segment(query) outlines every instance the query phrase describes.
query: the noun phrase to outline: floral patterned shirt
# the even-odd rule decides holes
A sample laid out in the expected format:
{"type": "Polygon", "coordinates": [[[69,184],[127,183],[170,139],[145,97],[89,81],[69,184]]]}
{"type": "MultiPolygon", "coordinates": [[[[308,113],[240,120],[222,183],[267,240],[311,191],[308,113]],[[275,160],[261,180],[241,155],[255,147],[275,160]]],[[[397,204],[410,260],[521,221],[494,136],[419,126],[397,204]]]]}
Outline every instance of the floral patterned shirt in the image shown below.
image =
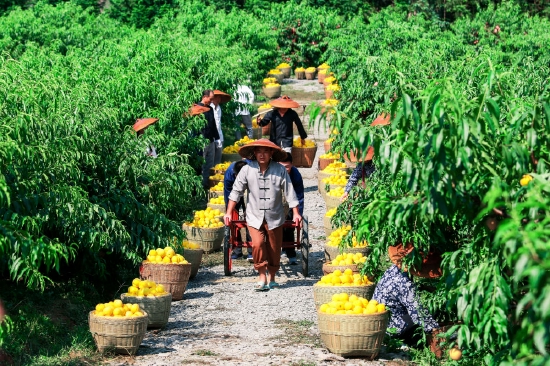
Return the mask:
{"type": "Polygon", "coordinates": [[[358,163],[356,167],[350,176],[347,184],[345,188],[345,192],[348,193],[354,187],[358,184],[360,180],[364,179],[367,180],[375,171],[375,167],[371,160],[370,162],[362,163],[363,162],[358,163]]]}
{"type": "Polygon", "coordinates": [[[407,274],[402,272],[396,265],[392,265],[384,274],[376,286],[373,297],[378,302],[386,305],[391,310],[391,317],[387,328],[396,328],[398,334],[401,334],[407,329],[415,324],[422,326],[425,332],[430,332],[434,329],[439,328],[438,324],[432,317],[418,302],[414,284],[407,274]]]}

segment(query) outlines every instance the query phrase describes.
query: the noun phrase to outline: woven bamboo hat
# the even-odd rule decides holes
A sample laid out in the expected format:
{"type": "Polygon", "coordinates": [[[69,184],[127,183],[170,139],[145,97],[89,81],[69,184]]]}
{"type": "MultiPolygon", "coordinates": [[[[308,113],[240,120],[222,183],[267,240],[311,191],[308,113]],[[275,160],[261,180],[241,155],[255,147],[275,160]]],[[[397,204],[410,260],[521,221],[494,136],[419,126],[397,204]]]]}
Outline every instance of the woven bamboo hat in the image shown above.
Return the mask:
{"type": "Polygon", "coordinates": [[[203,106],[197,105],[199,104],[195,104],[189,109],[188,113],[190,116],[194,116],[199,115],[206,112],[210,110],[210,108],[203,106]]]}
{"type": "Polygon", "coordinates": [[[225,103],[229,102],[232,98],[230,95],[222,91],[218,90],[214,90],[213,92],[215,96],[220,96],[221,98],[220,104],[221,103],[225,103]]]}
{"type": "MultiPolygon", "coordinates": [[[[418,277],[429,278],[437,278],[441,276],[442,272],[440,267],[442,259],[441,254],[434,252],[430,252],[427,256],[423,257],[421,267],[419,270],[411,268],[408,269],[411,274],[418,277]]],[[[399,244],[388,247],[388,253],[391,261],[397,266],[401,268],[403,258],[411,253],[415,247],[410,243],[405,244],[407,245],[399,244]]]]}
{"type": "Polygon", "coordinates": [[[273,107],[282,108],[296,108],[300,106],[300,104],[294,101],[290,98],[288,96],[284,95],[285,96],[281,96],[281,97],[269,102],[273,107]]]}
{"type": "Polygon", "coordinates": [[[247,159],[251,159],[255,160],[254,153],[254,149],[257,147],[267,147],[273,149],[274,153],[273,152],[272,160],[277,162],[282,161],[286,157],[287,153],[274,143],[267,139],[259,139],[240,147],[239,152],[240,156],[247,159]]]}
{"type": "Polygon", "coordinates": [[[137,132],[153,124],[159,120],[158,118],[144,118],[142,119],[137,119],[134,125],[133,124],[133,129],[137,132]]]}
{"type": "MultiPolygon", "coordinates": [[[[372,122],[370,126],[385,126],[390,124],[390,114],[388,113],[382,113],[372,122]]],[[[366,156],[364,161],[369,161],[373,159],[374,155],[374,148],[371,146],[369,146],[366,156]]]]}

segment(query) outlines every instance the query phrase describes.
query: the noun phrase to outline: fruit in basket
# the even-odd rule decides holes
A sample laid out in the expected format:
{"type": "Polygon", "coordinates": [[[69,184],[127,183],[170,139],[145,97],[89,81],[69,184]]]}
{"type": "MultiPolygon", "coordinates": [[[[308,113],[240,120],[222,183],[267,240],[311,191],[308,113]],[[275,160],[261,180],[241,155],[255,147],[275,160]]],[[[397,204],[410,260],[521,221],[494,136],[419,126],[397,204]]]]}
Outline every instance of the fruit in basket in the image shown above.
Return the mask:
{"type": "MultiPolygon", "coordinates": [[[[341,89],[341,87],[337,84],[333,84],[335,83],[328,85],[326,86],[326,90],[333,91],[340,91],[341,89]]],[[[324,80],[330,79],[331,78],[328,78],[324,80]]]]}
{"type": "Polygon", "coordinates": [[[336,214],[337,210],[337,208],[333,208],[329,210],[328,210],[325,215],[325,217],[332,217],[336,214]]]}
{"type": "MultiPolygon", "coordinates": [[[[263,80],[263,84],[265,85],[270,83],[274,83],[278,80],[277,79],[272,77],[267,77],[269,78],[264,78],[263,80]]],[[[260,108],[262,108],[261,106],[260,108]]],[[[270,106],[269,108],[271,108],[270,106]]]]}
{"type": "Polygon", "coordinates": [[[139,316],[143,316],[138,304],[123,304],[121,300],[117,299],[108,303],[101,303],[97,304],[95,308],[94,315],[98,316],[120,318],[125,318],[139,316]]]}
{"type": "Polygon", "coordinates": [[[250,139],[247,135],[241,139],[235,142],[233,145],[225,147],[222,152],[227,154],[232,153],[238,153],[239,148],[251,142],[255,141],[254,139],[250,139]]]}
{"type": "Polygon", "coordinates": [[[197,211],[195,212],[193,221],[189,223],[184,224],[190,227],[207,228],[217,228],[225,226],[220,220],[221,212],[219,209],[212,209],[211,207],[207,207],[205,210],[197,211]]]}
{"type": "Polygon", "coordinates": [[[319,309],[321,313],[333,314],[358,315],[364,315],[381,313],[387,310],[384,304],[380,304],[374,299],[370,300],[354,295],[350,295],[346,293],[333,294],[330,302],[321,305],[319,309]]]}
{"type": "Polygon", "coordinates": [[[320,104],[326,107],[334,107],[338,105],[339,101],[335,99],[326,99],[320,104]]]}
{"type": "MultiPolygon", "coordinates": [[[[162,284],[157,284],[153,281],[147,280],[141,280],[137,278],[132,281],[132,286],[129,287],[126,295],[131,296],[143,297],[144,296],[150,297],[161,296],[167,294],[162,284]]],[[[115,300],[115,306],[117,301],[115,300]]],[[[136,311],[140,309],[138,307],[136,311]]]]}
{"type": "MultiPolygon", "coordinates": [[[[266,103],[262,104],[262,105],[257,108],[259,109],[270,109],[272,108],[271,104],[267,103],[266,103]]],[[[276,82],[276,79],[274,78],[270,78],[270,79],[274,79],[270,82],[276,82]]]]}
{"type": "Polygon", "coordinates": [[[345,192],[344,187],[343,187],[340,186],[333,189],[329,192],[327,192],[327,195],[333,197],[341,197],[343,196],[345,192]]]}
{"type": "Polygon", "coordinates": [[[353,273],[353,271],[348,268],[342,273],[339,269],[333,272],[323,276],[315,285],[322,286],[326,286],[330,287],[335,286],[360,286],[371,285],[372,283],[367,276],[362,276],[358,273],[353,273]]]}
{"type": "Polygon", "coordinates": [[[222,171],[225,172],[227,170],[231,163],[229,162],[223,162],[225,163],[220,163],[214,166],[214,170],[218,171],[222,171]]]}
{"type": "MultiPolygon", "coordinates": [[[[176,253],[172,247],[166,246],[168,247],[150,250],[150,251],[145,262],[149,263],[158,264],[186,264],[188,263],[182,255],[176,253]]],[[[142,282],[138,282],[134,283],[135,279],[131,286],[142,288],[145,286],[142,282]]]]}
{"type": "Polygon", "coordinates": [[[278,68],[276,69],[287,68],[291,66],[287,63],[283,63],[285,62],[281,63],[275,68],[278,68]]]}
{"type": "Polygon", "coordinates": [[[224,177],[224,175],[222,174],[215,174],[209,177],[210,180],[218,180],[223,181],[224,177]]]}
{"type": "Polygon", "coordinates": [[[319,69],[327,69],[331,67],[326,63],[325,62],[318,66],[319,69]]]}
{"type": "Polygon", "coordinates": [[[282,74],[282,72],[280,70],[276,69],[271,69],[268,73],[268,75],[275,75],[282,74]]]}
{"type": "Polygon", "coordinates": [[[223,205],[225,204],[224,197],[222,196],[217,196],[219,197],[214,197],[210,199],[209,203],[211,204],[218,205],[223,205]]]}
{"type": "Polygon", "coordinates": [[[328,177],[323,179],[322,178],[322,182],[326,184],[335,185],[345,186],[347,183],[347,179],[345,175],[332,175],[328,177]]]}
{"type": "Polygon", "coordinates": [[[334,76],[330,76],[325,78],[324,82],[328,84],[332,84],[337,82],[337,80],[334,76]]]}
{"type": "Polygon", "coordinates": [[[295,70],[295,72],[305,72],[306,70],[305,68],[301,67],[297,67],[295,70]]]}
{"type": "Polygon", "coordinates": [[[186,249],[194,250],[199,249],[201,248],[199,244],[194,243],[187,241],[183,241],[182,244],[183,248],[186,249]]]}
{"type": "Polygon", "coordinates": [[[267,84],[266,83],[265,88],[278,87],[281,85],[275,82],[272,83],[267,84]]]}
{"type": "Polygon", "coordinates": [[[336,161],[331,163],[321,172],[328,173],[330,173],[327,169],[336,171],[337,170],[341,171],[342,168],[347,168],[347,166],[344,162],[340,162],[336,161]]]}
{"type": "Polygon", "coordinates": [[[304,71],[309,72],[315,72],[316,70],[316,68],[314,67],[309,67],[304,71]]]}
{"type": "Polygon", "coordinates": [[[345,253],[343,254],[337,255],[334,260],[328,263],[328,265],[337,266],[341,266],[362,264],[366,262],[367,258],[361,253],[345,253]]]}
{"type": "Polygon", "coordinates": [[[311,148],[316,146],[315,142],[311,140],[304,139],[304,141],[303,143],[301,138],[295,138],[293,142],[293,147],[300,148],[311,148]]]}
{"type": "Polygon", "coordinates": [[[224,188],[224,186],[223,182],[218,182],[216,185],[210,188],[210,191],[217,192],[223,192],[224,188]]]}
{"type": "Polygon", "coordinates": [[[327,245],[330,246],[334,246],[338,247],[341,242],[343,237],[345,237],[351,230],[351,225],[347,225],[339,228],[335,230],[329,235],[327,245]]]}
{"type": "Polygon", "coordinates": [[[320,155],[320,158],[327,159],[338,159],[340,158],[340,154],[336,154],[331,152],[330,152],[320,155]]]}

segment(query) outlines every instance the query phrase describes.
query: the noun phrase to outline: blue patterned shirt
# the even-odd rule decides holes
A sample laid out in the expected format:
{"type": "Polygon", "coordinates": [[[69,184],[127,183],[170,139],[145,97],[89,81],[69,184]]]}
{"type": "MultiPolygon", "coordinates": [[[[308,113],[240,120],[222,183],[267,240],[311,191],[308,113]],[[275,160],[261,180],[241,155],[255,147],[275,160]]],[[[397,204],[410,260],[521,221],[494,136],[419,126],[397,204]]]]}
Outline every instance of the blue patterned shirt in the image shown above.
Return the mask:
{"type": "Polygon", "coordinates": [[[378,302],[386,305],[391,310],[391,317],[387,328],[396,328],[398,334],[402,334],[406,330],[415,324],[422,326],[425,332],[430,332],[434,329],[439,328],[438,324],[433,318],[418,302],[414,284],[407,274],[402,272],[396,265],[392,265],[384,274],[376,286],[373,297],[378,302]]]}
{"type": "Polygon", "coordinates": [[[345,192],[348,193],[354,187],[358,184],[359,180],[364,179],[368,179],[375,171],[375,167],[371,160],[365,163],[358,163],[356,167],[352,173],[345,188],[345,192]]]}

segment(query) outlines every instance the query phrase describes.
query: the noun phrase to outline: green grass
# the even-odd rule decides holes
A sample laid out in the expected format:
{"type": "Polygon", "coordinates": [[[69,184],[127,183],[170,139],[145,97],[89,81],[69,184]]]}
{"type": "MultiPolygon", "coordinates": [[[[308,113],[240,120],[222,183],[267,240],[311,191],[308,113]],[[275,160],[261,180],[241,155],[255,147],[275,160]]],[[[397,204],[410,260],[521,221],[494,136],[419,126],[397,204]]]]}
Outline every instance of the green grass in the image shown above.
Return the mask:
{"type": "Polygon", "coordinates": [[[217,356],[218,354],[212,351],[203,349],[201,349],[194,352],[193,355],[204,356],[217,356]]]}
{"type": "Polygon", "coordinates": [[[283,345],[287,345],[302,344],[311,345],[315,347],[323,347],[320,338],[316,335],[311,334],[310,329],[314,322],[307,320],[294,321],[283,319],[275,319],[275,325],[279,328],[283,329],[283,335],[275,337],[271,339],[277,339],[283,345]]]}

